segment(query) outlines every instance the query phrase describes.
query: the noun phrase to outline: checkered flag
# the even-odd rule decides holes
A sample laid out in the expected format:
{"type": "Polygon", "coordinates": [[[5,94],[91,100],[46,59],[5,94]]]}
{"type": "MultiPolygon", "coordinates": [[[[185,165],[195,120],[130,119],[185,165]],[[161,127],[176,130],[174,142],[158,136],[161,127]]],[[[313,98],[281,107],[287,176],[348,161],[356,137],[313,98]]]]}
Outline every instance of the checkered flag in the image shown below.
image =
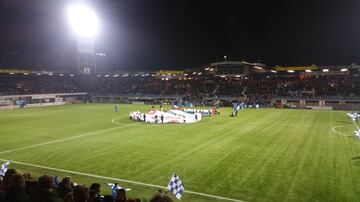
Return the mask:
{"type": "Polygon", "coordinates": [[[180,200],[183,194],[185,189],[181,180],[180,181],[180,177],[175,173],[174,173],[167,187],[167,190],[171,191],[176,197],[176,198],[180,200]]]}
{"type": "Polygon", "coordinates": [[[0,176],[5,176],[6,171],[7,172],[9,164],[12,162],[10,161],[9,161],[5,162],[5,163],[1,165],[0,172],[0,176]]]}

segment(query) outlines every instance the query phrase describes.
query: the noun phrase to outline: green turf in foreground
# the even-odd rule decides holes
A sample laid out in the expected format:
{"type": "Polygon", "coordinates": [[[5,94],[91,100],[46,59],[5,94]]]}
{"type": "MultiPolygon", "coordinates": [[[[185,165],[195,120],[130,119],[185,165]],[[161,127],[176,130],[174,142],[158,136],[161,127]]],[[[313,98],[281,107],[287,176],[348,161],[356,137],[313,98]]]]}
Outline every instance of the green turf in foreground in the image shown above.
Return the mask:
{"type": "MultiPolygon", "coordinates": [[[[354,128],[344,112],[338,111],[283,110],[267,109],[241,111],[238,118],[229,117],[231,108],[221,109],[221,116],[208,118],[196,124],[168,125],[155,125],[133,122],[127,119],[129,111],[138,110],[148,111],[151,106],[120,105],[120,113],[116,114],[113,110],[113,105],[102,104],[85,104],[6,111],[0,111],[0,159],[5,159],[62,169],[159,185],[166,186],[173,172],[178,172],[188,190],[247,201],[360,201],[360,143],[351,136],[354,128]],[[4,151],[81,135],[80,137],[2,154],[4,151]],[[331,131],[337,125],[336,132],[331,131]]],[[[149,199],[158,189],[129,183],[119,183],[133,189],[128,196],[149,199]]],[[[55,171],[16,164],[11,165],[17,169],[39,175],[47,173],[62,177],[69,174],[55,171]]],[[[79,183],[101,182],[103,192],[110,193],[110,189],[104,184],[109,180],[70,174],[79,183]]],[[[222,201],[215,199],[186,193],[181,201],[222,201]]]]}

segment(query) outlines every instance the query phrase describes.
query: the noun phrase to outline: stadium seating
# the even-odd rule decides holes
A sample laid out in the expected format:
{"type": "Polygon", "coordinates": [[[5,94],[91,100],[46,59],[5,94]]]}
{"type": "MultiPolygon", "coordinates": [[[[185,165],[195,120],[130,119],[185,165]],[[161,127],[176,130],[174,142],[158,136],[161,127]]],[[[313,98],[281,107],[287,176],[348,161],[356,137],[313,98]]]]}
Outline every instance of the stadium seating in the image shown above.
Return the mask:
{"type": "MultiPolygon", "coordinates": [[[[54,183],[54,177],[47,175],[40,176],[36,182],[30,174],[22,174],[14,169],[9,169],[3,178],[0,182],[0,202],[139,202],[142,200],[138,198],[131,199],[127,198],[126,193],[124,189],[119,189],[116,194],[118,196],[114,199],[113,195],[101,195],[101,185],[97,183],[93,183],[90,187],[74,183],[70,177],[64,177],[60,183],[54,183]]],[[[172,202],[172,199],[164,193],[157,193],[148,201],[153,202],[172,202]]]]}
{"type": "Polygon", "coordinates": [[[65,76],[53,75],[55,76],[43,75],[7,75],[2,74],[0,77],[0,95],[13,95],[51,93],[62,93],[87,92],[93,95],[100,95],[104,96],[113,95],[168,95],[175,96],[194,101],[210,97],[236,97],[244,99],[248,102],[266,103],[275,97],[298,98],[323,98],[332,97],[352,99],[360,97],[360,81],[356,75],[338,75],[314,76],[306,78],[302,78],[298,76],[289,76],[285,77],[275,76],[263,76],[251,77],[244,79],[209,77],[194,77],[190,80],[178,79],[163,80],[159,78],[149,76],[145,77],[138,76],[136,77],[100,77],[85,75],[65,76]]]}

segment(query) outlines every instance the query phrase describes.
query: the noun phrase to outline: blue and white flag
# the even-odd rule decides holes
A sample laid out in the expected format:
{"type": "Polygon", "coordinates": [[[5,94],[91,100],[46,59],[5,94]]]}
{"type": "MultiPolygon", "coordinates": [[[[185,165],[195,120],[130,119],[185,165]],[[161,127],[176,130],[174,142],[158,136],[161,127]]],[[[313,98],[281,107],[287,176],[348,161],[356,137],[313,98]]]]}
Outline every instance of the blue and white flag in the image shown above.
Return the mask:
{"type": "Polygon", "coordinates": [[[107,183],[110,187],[112,190],[113,198],[116,199],[117,197],[117,191],[120,189],[124,189],[125,191],[129,191],[132,189],[126,188],[124,188],[117,185],[117,183],[113,184],[115,183],[107,183]]]}
{"type": "Polygon", "coordinates": [[[174,173],[167,187],[167,190],[171,191],[176,197],[176,198],[180,200],[183,194],[185,189],[181,180],[180,181],[180,177],[175,173],[174,173]]]}
{"type": "Polygon", "coordinates": [[[9,161],[5,162],[5,163],[1,165],[0,172],[0,176],[5,176],[6,171],[7,172],[9,164],[12,162],[10,161],[9,161]]]}
{"type": "Polygon", "coordinates": [[[54,176],[54,187],[58,187],[59,183],[58,178],[58,176],[54,176]]]}
{"type": "Polygon", "coordinates": [[[360,140],[360,130],[356,131],[354,131],[354,134],[356,138],[360,140]]]}
{"type": "Polygon", "coordinates": [[[347,113],[347,115],[351,118],[353,122],[357,122],[359,120],[360,116],[360,114],[356,112],[351,112],[353,113],[347,113]]]}

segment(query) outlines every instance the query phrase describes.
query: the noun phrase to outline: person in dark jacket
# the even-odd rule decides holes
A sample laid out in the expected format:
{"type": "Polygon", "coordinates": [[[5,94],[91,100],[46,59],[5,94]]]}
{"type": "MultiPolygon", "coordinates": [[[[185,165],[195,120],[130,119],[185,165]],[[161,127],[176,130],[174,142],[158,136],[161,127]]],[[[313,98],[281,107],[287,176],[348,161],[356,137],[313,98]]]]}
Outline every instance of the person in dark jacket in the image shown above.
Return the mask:
{"type": "Polygon", "coordinates": [[[10,186],[6,191],[5,194],[4,201],[9,202],[25,202],[27,198],[27,196],[25,186],[25,179],[21,174],[17,174],[12,177],[12,178],[10,186]]]}

